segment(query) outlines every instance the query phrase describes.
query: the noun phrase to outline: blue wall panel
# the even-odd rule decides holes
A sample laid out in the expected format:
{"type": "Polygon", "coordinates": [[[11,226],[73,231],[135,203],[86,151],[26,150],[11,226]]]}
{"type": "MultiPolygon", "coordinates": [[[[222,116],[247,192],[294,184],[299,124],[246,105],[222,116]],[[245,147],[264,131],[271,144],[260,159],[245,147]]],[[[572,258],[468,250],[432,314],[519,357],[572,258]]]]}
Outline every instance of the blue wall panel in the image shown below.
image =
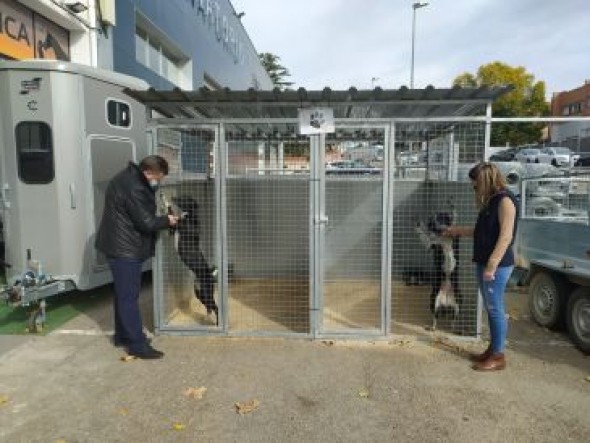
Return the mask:
{"type": "Polygon", "coordinates": [[[157,89],[171,89],[173,85],[137,62],[135,55],[135,39],[136,13],[142,14],[162,33],[192,60],[193,70],[193,84],[195,89],[202,86],[205,73],[222,86],[238,90],[257,86],[261,89],[271,89],[273,85],[264,68],[260,65],[256,51],[234,10],[229,0],[118,0],[116,4],[117,26],[113,28],[113,58],[114,70],[144,79],[157,89]],[[222,29],[229,29],[233,30],[236,39],[240,45],[240,52],[232,51],[224,42],[222,29]],[[208,3],[217,13],[205,15],[208,3]],[[221,25],[227,23],[226,28],[221,25]]]}

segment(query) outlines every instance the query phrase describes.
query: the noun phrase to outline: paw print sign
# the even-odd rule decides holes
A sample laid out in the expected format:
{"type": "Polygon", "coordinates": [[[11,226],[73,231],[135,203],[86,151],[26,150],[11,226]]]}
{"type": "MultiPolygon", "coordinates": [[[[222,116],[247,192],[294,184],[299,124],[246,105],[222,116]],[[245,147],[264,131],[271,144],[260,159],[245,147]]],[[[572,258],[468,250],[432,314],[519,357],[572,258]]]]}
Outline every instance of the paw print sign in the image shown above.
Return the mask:
{"type": "Polygon", "coordinates": [[[333,113],[333,109],[329,108],[310,108],[308,109],[299,109],[300,134],[305,135],[311,135],[325,133],[331,133],[335,131],[333,113]]]}
{"type": "Polygon", "coordinates": [[[319,110],[318,110],[311,112],[310,119],[310,123],[309,121],[310,126],[314,128],[319,129],[325,124],[325,121],[323,111],[319,110]]]}

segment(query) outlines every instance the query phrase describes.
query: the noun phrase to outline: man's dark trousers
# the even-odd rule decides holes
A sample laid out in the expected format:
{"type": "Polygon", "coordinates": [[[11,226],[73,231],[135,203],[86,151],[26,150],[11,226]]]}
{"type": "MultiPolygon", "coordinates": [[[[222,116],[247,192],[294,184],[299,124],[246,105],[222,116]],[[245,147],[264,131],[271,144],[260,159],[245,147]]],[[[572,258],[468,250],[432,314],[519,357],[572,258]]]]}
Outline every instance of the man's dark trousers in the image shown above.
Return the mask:
{"type": "Polygon", "coordinates": [[[141,351],[146,347],[146,338],[143,332],[142,323],[138,302],[141,286],[142,260],[137,259],[117,258],[111,258],[108,260],[112,272],[115,292],[114,301],[114,307],[115,329],[114,340],[126,345],[130,352],[141,351]]]}

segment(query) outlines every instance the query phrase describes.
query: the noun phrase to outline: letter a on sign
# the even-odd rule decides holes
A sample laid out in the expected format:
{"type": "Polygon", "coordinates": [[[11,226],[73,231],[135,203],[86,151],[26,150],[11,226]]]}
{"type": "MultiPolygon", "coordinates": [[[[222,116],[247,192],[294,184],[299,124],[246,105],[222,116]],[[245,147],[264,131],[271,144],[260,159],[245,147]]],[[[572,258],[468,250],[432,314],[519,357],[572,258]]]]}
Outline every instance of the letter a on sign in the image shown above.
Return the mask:
{"type": "Polygon", "coordinates": [[[300,131],[300,134],[305,135],[312,135],[324,133],[331,133],[335,132],[334,117],[332,108],[310,108],[306,109],[299,109],[298,111],[300,131]]]}

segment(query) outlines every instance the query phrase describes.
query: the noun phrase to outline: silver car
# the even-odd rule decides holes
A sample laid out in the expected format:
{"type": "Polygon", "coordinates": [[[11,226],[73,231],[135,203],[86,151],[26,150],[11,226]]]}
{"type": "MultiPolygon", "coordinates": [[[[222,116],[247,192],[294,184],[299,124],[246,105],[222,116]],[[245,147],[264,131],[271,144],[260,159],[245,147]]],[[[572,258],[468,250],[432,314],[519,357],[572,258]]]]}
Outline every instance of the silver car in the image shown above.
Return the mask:
{"type": "Polygon", "coordinates": [[[538,158],[540,163],[550,164],[557,167],[568,166],[566,167],[573,166],[579,155],[573,154],[568,147],[544,147],[541,151],[537,158],[538,158]]]}
{"type": "Polygon", "coordinates": [[[533,148],[525,148],[518,151],[515,156],[515,160],[524,163],[540,163],[539,157],[541,153],[540,149],[533,148]]]}

